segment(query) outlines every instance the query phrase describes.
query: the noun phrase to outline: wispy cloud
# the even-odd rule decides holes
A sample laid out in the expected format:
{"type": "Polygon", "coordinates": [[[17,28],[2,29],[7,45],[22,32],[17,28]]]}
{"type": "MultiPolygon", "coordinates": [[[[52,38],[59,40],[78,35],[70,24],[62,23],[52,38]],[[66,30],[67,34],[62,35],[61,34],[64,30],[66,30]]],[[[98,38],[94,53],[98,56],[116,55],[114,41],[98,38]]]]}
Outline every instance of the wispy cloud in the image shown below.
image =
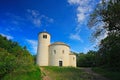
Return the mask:
{"type": "Polygon", "coordinates": [[[100,41],[108,36],[108,31],[104,29],[105,23],[104,22],[100,22],[100,23],[93,27],[91,29],[93,33],[92,32],[92,37],[90,38],[92,38],[94,42],[100,42],[100,41]]]}
{"type": "Polygon", "coordinates": [[[83,41],[79,35],[80,34],[70,34],[70,39],[75,40],[82,42],[83,42],[83,41]]]}
{"type": "Polygon", "coordinates": [[[94,50],[94,47],[96,46],[92,45],[88,47],[85,47],[83,51],[85,53],[86,53],[91,50],[94,50]]]}
{"type": "Polygon", "coordinates": [[[47,22],[52,23],[54,21],[53,18],[49,18],[48,16],[42,15],[41,15],[39,11],[35,10],[27,9],[28,15],[28,20],[30,20],[32,24],[33,23],[36,27],[40,27],[42,25],[42,21],[45,20],[47,22]]]}
{"type": "MultiPolygon", "coordinates": [[[[77,15],[76,13],[77,23],[78,23],[75,28],[75,35],[73,35],[78,37],[80,33],[81,28],[82,26],[80,25],[86,25],[89,15],[92,11],[95,4],[96,3],[95,0],[68,0],[68,2],[70,5],[77,6],[76,11],[77,15]]],[[[78,41],[80,38],[79,36],[78,41]]]]}
{"type": "Polygon", "coordinates": [[[94,44],[88,45],[88,46],[84,48],[84,52],[86,53],[90,50],[97,50],[99,45],[100,45],[102,39],[106,38],[108,35],[107,33],[109,32],[105,31],[105,33],[104,33],[100,36],[98,36],[100,37],[94,40],[93,38],[92,38],[94,41],[93,40],[94,44]]]}
{"type": "MultiPolygon", "coordinates": [[[[96,7],[97,2],[94,0],[68,0],[69,4],[71,5],[75,5],[78,7],[76,8],[77,14],[76,15],[78,24],[77,25],[75,28],[76,33],[80,34],[78,33],[80,33],[81,26],[79,26],[83,24],[86,25],[87,21],[89,17],[89,16],[94,9],[95,5],[96,7]]],[[[89,50],[93,50],[97,49],[99,44],[100,44],[100,41],[106,37],[107,37],[107,33],[105,30],[105,34],[104,32],[101,37],[100,35],[98,39],[94,40],[94,44],[91,44],[84,48],[84,51],[85,53],[89,51],[89,50]]],[[[99,24],[99,28],[97,27],[99,29],[102,29],[104,25],[103,23],[101,24],[99,24]]],[[[94,27],[92,31],[95,31],[96,30],[94,27]]],[[[97,3],[101,3],[101,1],[101,0],[100,1],[100,2],[97,3]]],[[[105,0],[107,1],[109,0],[105,0]]]]}
{"type": "Polygon", "coordinates": [[[41,26],[41,16],[39,12],[40,11],[35,10],[31,10],[29,9],[27,10],[28,14],[27,13],[28,18],[31,22],[32,23],[36,26],[39,27],[41,26]]]}
{"type": "Polygon", "coordinates": [[[92,6],[93,2],[95,5],[95,1],[93,0],[68,0],[68,3],[72,5],[77,5],[77,9],[76,10],[77,12],[76,17],[77,15],[77,20],[79,24],[83,24],[84,23],[84,19],[85,21],[86,19],[89,15],[89,14],[93,9],[93,4],[92,6]]]}
{"type": "Polygon", "coordinates": [[[23,30],[24,29],[20,26],[12,25],[11,26],[7,26],[5,29],[5,31],[9,32],[13,31],[22,32],[23,30]]]}
{"type": "Polygon", "coordinates": [[[6,27],[5,30],[5,31],[9,32],[12,31],[18,31],[16,32],[20,31],[21,32],[22,30],[23,32],[22,27],[26,22],[25,18],[24,18],[13,13],[8,12],[2,15],[5,17],[7,17],[7,19],[5,18],[2,19],[1,24],[2,24],[6,27]]]}
{"type": "Polygon", "coordinates": [[[13,36],[1,33],[0,34],[5,37],[9,40],[15,38],[13,36]]]}
{"type": "Polygon", "coordinates": [[[13,26],[18,27],[20,25],[24,25],[26,22],[26,18],[25,17],[12,13],[8,12],[4,15],[9,19],[5,19],[8,20],[5,22],[9,22],[10,25],[15,25],[13,26]]]}
{"type": "Polygon", "coordinates": [[[32,53],[35,54],[37,53],[37,40],[33,40],[27,39],[26,40],[30,46],[30,48],[29,48],[32,53]]]}
{"type": "Polygon", "coordinates": [[[24,31],[22,30],[26,27],[28,27],[29,23],[31,25],[32,24],[31,28],[32,27],[33,29],[33,27],[37,28],[35,27],[40,28],[42,24],[43,25],[48,25],[49,23],[53,23],[54,21],[54,19],[47,16],[43,14],[39,14],[41,13],[37,10],[35,10],[27,9],[25,13],[24,11],[24,15],[12,13],[10,12],[8,12],[4,14],[3,15],[2,13],[3,17],[6,17],[2,19],[1,23],[5,25],[3,26],[7,26],[5,30],[9,32],[12,31],[21,31],[19,32],[24,31]],[[7,20],[6,18],[7,16],[7,20]]]}

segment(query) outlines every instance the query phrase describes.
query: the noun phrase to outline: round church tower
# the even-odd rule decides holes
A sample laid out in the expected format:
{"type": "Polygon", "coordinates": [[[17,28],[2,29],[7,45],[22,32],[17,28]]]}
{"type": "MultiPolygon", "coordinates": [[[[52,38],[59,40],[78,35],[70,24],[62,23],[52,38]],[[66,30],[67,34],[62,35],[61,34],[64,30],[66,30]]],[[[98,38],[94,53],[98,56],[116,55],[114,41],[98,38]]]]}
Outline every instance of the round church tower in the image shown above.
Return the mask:
{"type": "Polygon", "coordinates": [[[50,44],[50,34],[46,32],[43,32],[39,33],[38,39],[38,43],[37,56],[37,64],[40,66],[48,66],[48,61],[49,51],[48,47],[50,44]]]}

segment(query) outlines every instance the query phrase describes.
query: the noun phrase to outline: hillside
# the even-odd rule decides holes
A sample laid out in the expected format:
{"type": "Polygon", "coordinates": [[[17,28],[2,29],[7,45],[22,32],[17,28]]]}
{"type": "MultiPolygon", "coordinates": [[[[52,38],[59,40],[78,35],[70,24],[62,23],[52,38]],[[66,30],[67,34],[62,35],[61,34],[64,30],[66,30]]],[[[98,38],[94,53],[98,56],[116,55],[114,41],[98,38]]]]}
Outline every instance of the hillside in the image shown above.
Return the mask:
{"type": "Polygon", "coordinates": [[[0,35],[0,80],[19,80],[17,79],[22,80],[40,80],[40,71],[39,67],[35,66],[34,60],[33,57],[26,48],[27,47],[23,47],[21,46],[16,42],[11,41],[13,40],[8,40],[7,38],[0,35]]]}
{"type": "Polygon", "coordinates": [[[48,66],[50,67],[41,67],[42,74],[43,80],[110,80],[98,74],[93,72],[91,69],[92,68],[80,68],[66,67],[52,67],[48,66]]]}

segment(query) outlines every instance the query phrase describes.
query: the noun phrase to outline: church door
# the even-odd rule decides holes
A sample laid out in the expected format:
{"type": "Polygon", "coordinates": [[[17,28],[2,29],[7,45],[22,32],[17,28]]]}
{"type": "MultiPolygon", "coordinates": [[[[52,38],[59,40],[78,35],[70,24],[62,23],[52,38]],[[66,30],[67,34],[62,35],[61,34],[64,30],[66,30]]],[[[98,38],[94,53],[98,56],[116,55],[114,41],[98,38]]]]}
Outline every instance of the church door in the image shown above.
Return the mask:
{"type": "Polygon", "coordinates": [[[61,60],[60,62],[59,60],[59,66],[62,66],[63,65],[61,60]]]}

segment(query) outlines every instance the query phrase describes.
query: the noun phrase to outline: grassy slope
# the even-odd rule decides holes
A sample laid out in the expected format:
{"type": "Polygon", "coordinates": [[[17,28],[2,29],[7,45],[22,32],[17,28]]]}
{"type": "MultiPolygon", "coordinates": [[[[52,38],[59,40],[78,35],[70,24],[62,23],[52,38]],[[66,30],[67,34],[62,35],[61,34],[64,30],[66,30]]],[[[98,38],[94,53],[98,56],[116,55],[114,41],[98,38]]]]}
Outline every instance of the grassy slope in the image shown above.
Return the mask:
{"type": "Polygon", "coordinates": [[[40,67],[38,67],[34,65],[34,61],[33,57],[26,48],[27,47],[23,47],[18,44],[18,43],[11,40],[9,40],[5,37],[3,37],[0,33],[0,80],[41,80],[41,72],[39,68],[40,67]]]}
{"type": "Polygon", "coordinates": [[[92,69],[93,71],[102,75],[110,79],[111,80],[120,80],[120,72],[115,72],[106,70],[99,67],[94,68],[92,69]]]}
{"type": "Polygon", "coordinates": [[[93,76],[84,72],[77,68],[67,67],[41,67],[44,69],[45,73],[48,73],[46,75],[50,76],[51,80],[90,80],[94,77],[93,76]]]}
{"type": "Polygon", "coordinates": [[[39,68],[40,67],[33,66],[26,69],[26,70],[23,69],[18,69],[17,71],[13,71],[13,72],[6,75],[5,76],[2,80],[42,80],[41,77],[41,72],[39,68]],[[27,69],[31,69],[29,70],[27,70],[27,69]]]}

